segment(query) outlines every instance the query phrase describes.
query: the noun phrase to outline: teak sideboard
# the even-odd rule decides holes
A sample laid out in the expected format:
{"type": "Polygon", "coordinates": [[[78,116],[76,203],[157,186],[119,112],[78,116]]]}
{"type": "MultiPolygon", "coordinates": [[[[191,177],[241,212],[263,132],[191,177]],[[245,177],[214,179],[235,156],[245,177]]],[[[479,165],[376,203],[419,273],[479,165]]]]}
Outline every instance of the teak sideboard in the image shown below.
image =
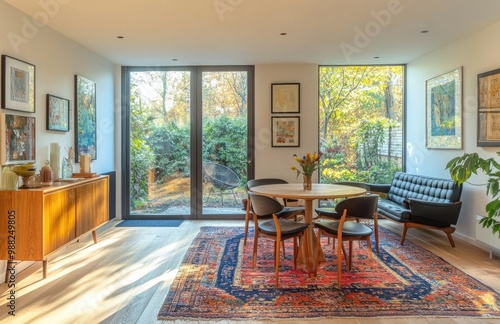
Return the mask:
{"type": "Polygon", "coordinates": [[[53,252],[86,233],[92,232],[94,243],[97,243],[95,229],[109,220],[109,176],[99,176],[69,183],[65,182],[56,182],[51,186],[33,189],[23,189],[12,191],[0,190],[0,260],[8,260],[7,268],[16,260],[25,261],[43,261],[43,277],[46,278],[47,266],[47,256],[53,252]]]}

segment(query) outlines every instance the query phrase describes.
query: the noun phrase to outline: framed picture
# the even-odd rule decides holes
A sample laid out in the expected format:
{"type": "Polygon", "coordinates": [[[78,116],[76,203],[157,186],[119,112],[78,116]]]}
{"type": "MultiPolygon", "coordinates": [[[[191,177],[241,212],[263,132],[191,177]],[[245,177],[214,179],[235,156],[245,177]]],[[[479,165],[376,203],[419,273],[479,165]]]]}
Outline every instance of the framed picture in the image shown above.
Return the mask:
{"type": "Polygon", "coordinates": [[[272,147],[300,147],[300,117],[296,116],[291,117],[272,117],[272,123],[271,127],[272,135],[272,147]]]}
{"type": "Polygon", "coordinates": [[[462,67],[456,69],[433,78],[426,81],[426,147],[433,149],[462,149],[462,67]]]}
{"type": "Polygon", "coordinates": [[[36,121],[35,117],[20,116],[2,113],[0,116],[0,128],[2,140],[0,144],[0,162],[2,165],[13,164],[18,164],[30,162],[34,162],[36,157],[36,121]]]}
{"type": "Polygon", "coordinates": [[[75,142],[76,146],[75,159],[78,163],[80,154],[85,153],[90,154],[92,160],[97,159],[96,134],[96,83],[79,75],[75,75],[75,142]]]}
{"type": "Polygon", "coordinates": [[[27,112],[35,113],[35,66],[31,64],[6,55],[2,55],[2,93],[1,100],[2,108],[27,112]]]}
{"type": "Polygon", "coordinates": [[[271,105],[271,113],[300,113],[300,83],[275,83],[271,85],[271,96],[272,100],[271,105]]]}
{"type": "Polygon", "coordinates": [[[477,146],[481,147],[494,146],[500,146],[500,69],[496,69],[485,73],[478,74],[478,123],[477,146]]]}
{"type": "Polygon", "coordinates": [[[55,131],[68,132],[70,122],[69,118],[70,114],[69,110],[70,104],[70,100],[47,94],[47,116],[46,129],[55,131]]]}

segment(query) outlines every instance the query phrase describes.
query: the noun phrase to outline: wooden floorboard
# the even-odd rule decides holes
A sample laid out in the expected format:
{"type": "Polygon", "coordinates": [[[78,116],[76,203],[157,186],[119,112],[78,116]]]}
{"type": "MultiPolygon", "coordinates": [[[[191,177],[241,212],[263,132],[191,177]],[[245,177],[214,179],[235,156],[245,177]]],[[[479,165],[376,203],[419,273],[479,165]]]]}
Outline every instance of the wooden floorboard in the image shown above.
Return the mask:
{"type": "MultiPolygon", "coordinates": [[[[16,287],[16,314],[15,319],[5,312],[9,290],[6,284],[0,285],[0,323],[72,323],[120,323],[163,323],[156,320],[157,313],[174,279],[181,261],[189,246],[201,226],[213,225],[220,226],[243,226],[243,221],[185,221],[179,228],[135,228],[115,227],[117,221],[113,221],[98,230],[98,244],[93,244],[91,235],[85,236],[79,241],[68,246],[49,259],[47,279],[42,279],[41,262],[36,263],[17,275],[18,281],[16,287]]],[[[429,250],[468,274],[500,292],[500,259],[497,255],[491,260],[487,252],[455,236],[456,248],[451,247],[444,233],[421,229],[409,229],[407,239],[429,250]]],[[[426,318],[372,318],[350,319],[335,319],[335,323],[364,324],[416,324],[439,323],[461,324],[478,323],[487,324],[500,323],[500,319],[426,318]]],[[[381,225],[399,234],[402,228],[399,224],[382,219],[381,225]]],[[[331,319],[322,321],[313,320],[300,323],[331,323],[331,319]]],[[[218,321],[217,324],[230,323],[230,321],[218,321]]]]}

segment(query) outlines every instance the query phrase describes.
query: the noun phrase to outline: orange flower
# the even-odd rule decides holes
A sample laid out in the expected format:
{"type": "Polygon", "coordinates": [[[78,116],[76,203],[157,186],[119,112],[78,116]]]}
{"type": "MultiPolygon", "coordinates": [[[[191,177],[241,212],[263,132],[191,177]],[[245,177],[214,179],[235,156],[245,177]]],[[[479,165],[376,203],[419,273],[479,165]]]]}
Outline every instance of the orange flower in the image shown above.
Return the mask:
{"type": "Polygon", "coordinates": [[[291,171],[292,170],[297,172],[297,178],[301,173],[305,176],[311,177],[313,172],[317,169],[319,165],[319,161],[323,153],[319,152],[320,153],[313,152],[312,154],[308,153],[302,158],[300,158],[295,154],[293,155],[294,159],[299,165],[301,169],[301,170],[294,166],[291,167],[291,171]]]}

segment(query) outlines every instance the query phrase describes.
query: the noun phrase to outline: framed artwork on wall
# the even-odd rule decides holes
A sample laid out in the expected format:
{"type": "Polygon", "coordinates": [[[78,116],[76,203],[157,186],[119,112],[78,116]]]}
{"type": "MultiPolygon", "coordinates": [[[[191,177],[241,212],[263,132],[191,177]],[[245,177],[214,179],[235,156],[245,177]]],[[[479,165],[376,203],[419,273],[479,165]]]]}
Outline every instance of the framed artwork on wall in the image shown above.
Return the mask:
{"type": "Polygon", "coordinates": [[[272,147],[300,147],[300,116],[293,116],[291,117],[272,117],[272,123],[271,127],[272,135],[272,147]]]}
{"type": "Polygon", "coordinates": [[[272,83],[271,86],[271,96],[272,100],[271,105],[271,113],[300,113],[300,83],[272,83]]]}
{"type": "Polygon", "coordinates": [[[477,147],[500,146],[500,69],[496,69],[491,71],[479,74],[477,79],[478,87],[478,124],[477,147]]]}
{"type": "Polygon", "coordinates": [[[2,93],[1,100],[2,108],[26,112],[35,113],[35,65],[22,61],[6,55],[2,55],[2,93]]]}
{"type": "Polygon", "coordinates": [[[75,145],[76,149],[75,156],[75,161],[79,163],[79,154],[86,153],[90,154],[92,160],[97,159],[96,127],[96,83],[81,76],[75,74],[75,145]]]}
{"type": "Polygon", "coordinates": [[[461,67],[430,79],[426,81],[426,147],[433,149],[462,149],[462,67],[461,67]]]}
{"type": "Polygon", "coordinates": [[[68,132],[69,130],[70,118],[69,120],[70,112],[70,100],[62,98],[48,94],[47,95],[47,116],[46,129],[55,131],[68,132]]]}
{"type": "Polygon", "coordinates": [[[36,121],[35,117],[20,116],[2,113],[0,116],[0,128],[2,141],[0,145],[0,162],[2,165],[15,164],[20,164],[30,162],[35,162],[36,156],[36,121]]]}

